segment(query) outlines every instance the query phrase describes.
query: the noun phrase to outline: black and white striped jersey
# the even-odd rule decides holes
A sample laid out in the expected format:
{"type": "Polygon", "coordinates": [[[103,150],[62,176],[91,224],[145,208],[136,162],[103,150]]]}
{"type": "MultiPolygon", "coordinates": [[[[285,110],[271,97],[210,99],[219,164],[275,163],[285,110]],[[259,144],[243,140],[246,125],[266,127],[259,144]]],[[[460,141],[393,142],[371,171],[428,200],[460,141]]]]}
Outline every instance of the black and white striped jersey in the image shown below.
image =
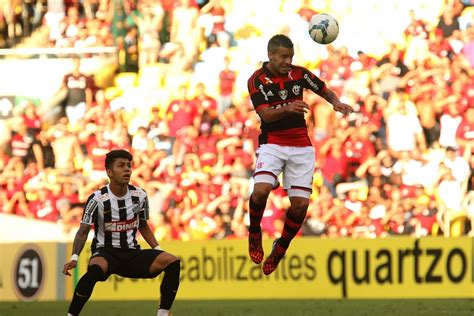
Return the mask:
{"type": "Polygon", "coordinates": [[[91,194],[86,203],[81,222],[82,223],[94,226],[95,233],[91,248],[93,254],[96,248],[107,247],[127,249],[139,249],[140,247],[136,239],[136,235],[139,225],[139,220],[148,220],[149,216],[149,211],[148,198],[146,192],[140,188],[128,184],[128,191],[123,197],[116,197],[107,185],[91,194]]]}

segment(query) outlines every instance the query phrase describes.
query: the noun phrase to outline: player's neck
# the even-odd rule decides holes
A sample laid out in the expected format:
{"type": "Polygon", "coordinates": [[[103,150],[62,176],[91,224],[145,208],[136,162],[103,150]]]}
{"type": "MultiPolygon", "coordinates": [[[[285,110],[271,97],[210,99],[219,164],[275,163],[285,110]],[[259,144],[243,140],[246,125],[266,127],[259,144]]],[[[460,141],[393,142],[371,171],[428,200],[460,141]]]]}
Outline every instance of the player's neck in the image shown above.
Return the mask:
{"type": "Polygon", "coordinates": [[[276,76],[278,76],[278,72],[269,64],[271,63],[268,63],[265,65],[264,66],[267,70],[268,71],[273,75],[276,76]]]}
{"type": "Polygon", "coordinates": [[[112,182],[109,184],[109,188],[113,194],[114,195],[117,197],[121,197],[128,193],[128,185],[126,184],[120,184],[112,182]]]}
{"type": "Polygon", "coordinates": [[[278,70],[273,67],[272,67],[270,63],[268,63],[264,66],[267,70],[267,71],[271,73],[272,77],[283,77],[287,75],[288,74],[283,73],[283,74],[278,71],[278,70]]]}

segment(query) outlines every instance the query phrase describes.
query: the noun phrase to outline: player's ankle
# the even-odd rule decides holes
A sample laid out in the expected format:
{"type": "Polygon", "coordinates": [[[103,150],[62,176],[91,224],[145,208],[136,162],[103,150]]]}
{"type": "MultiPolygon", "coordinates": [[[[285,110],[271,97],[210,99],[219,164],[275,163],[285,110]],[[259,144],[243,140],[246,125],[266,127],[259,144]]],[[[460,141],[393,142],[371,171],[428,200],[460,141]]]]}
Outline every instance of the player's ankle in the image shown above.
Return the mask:
{"type": "Polygon", "coordinates": [[[170,314],[170,310],[160,309],[159,309],[157,313],[157,316],[169,316],[170,314]]]}

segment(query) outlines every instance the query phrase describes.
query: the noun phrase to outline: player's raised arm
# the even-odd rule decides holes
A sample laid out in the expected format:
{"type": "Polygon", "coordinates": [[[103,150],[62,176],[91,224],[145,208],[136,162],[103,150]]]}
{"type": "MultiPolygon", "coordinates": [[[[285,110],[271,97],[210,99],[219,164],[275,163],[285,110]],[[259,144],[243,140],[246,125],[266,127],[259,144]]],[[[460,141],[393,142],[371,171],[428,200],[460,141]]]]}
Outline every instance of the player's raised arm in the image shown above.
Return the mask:
{"type": "Polygon", "coordinates": [[[353,112],[353,110],[351,106],[347,104],[341,102],[335,92],[326,86],[327,87],[318,93],[318,94],[331,104],[332,104],[333,108],[335,111],[343,113],[345,115],[347,115],[353,112]]]}

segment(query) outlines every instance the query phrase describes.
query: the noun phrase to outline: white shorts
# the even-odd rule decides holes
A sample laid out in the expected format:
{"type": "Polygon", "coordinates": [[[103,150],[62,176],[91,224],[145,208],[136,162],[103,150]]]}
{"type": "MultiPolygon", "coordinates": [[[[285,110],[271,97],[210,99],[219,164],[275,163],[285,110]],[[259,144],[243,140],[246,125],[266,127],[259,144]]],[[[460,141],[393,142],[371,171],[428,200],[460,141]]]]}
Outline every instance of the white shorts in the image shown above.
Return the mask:
{"type": "Polygon", "coordinates": [[[312,192],[312,185],[315,166],[315,151],[312,146],[302,147],[297,147],[283,146],[272,144],[262,144],[257,151],[257,158],[256,167],[254,175],[254,183],[269,183],[276,187],[278,186],[278,177],[283,171],[283,187],[287,192],[289,197],[300,197],[309,198],[312,192]]]}

